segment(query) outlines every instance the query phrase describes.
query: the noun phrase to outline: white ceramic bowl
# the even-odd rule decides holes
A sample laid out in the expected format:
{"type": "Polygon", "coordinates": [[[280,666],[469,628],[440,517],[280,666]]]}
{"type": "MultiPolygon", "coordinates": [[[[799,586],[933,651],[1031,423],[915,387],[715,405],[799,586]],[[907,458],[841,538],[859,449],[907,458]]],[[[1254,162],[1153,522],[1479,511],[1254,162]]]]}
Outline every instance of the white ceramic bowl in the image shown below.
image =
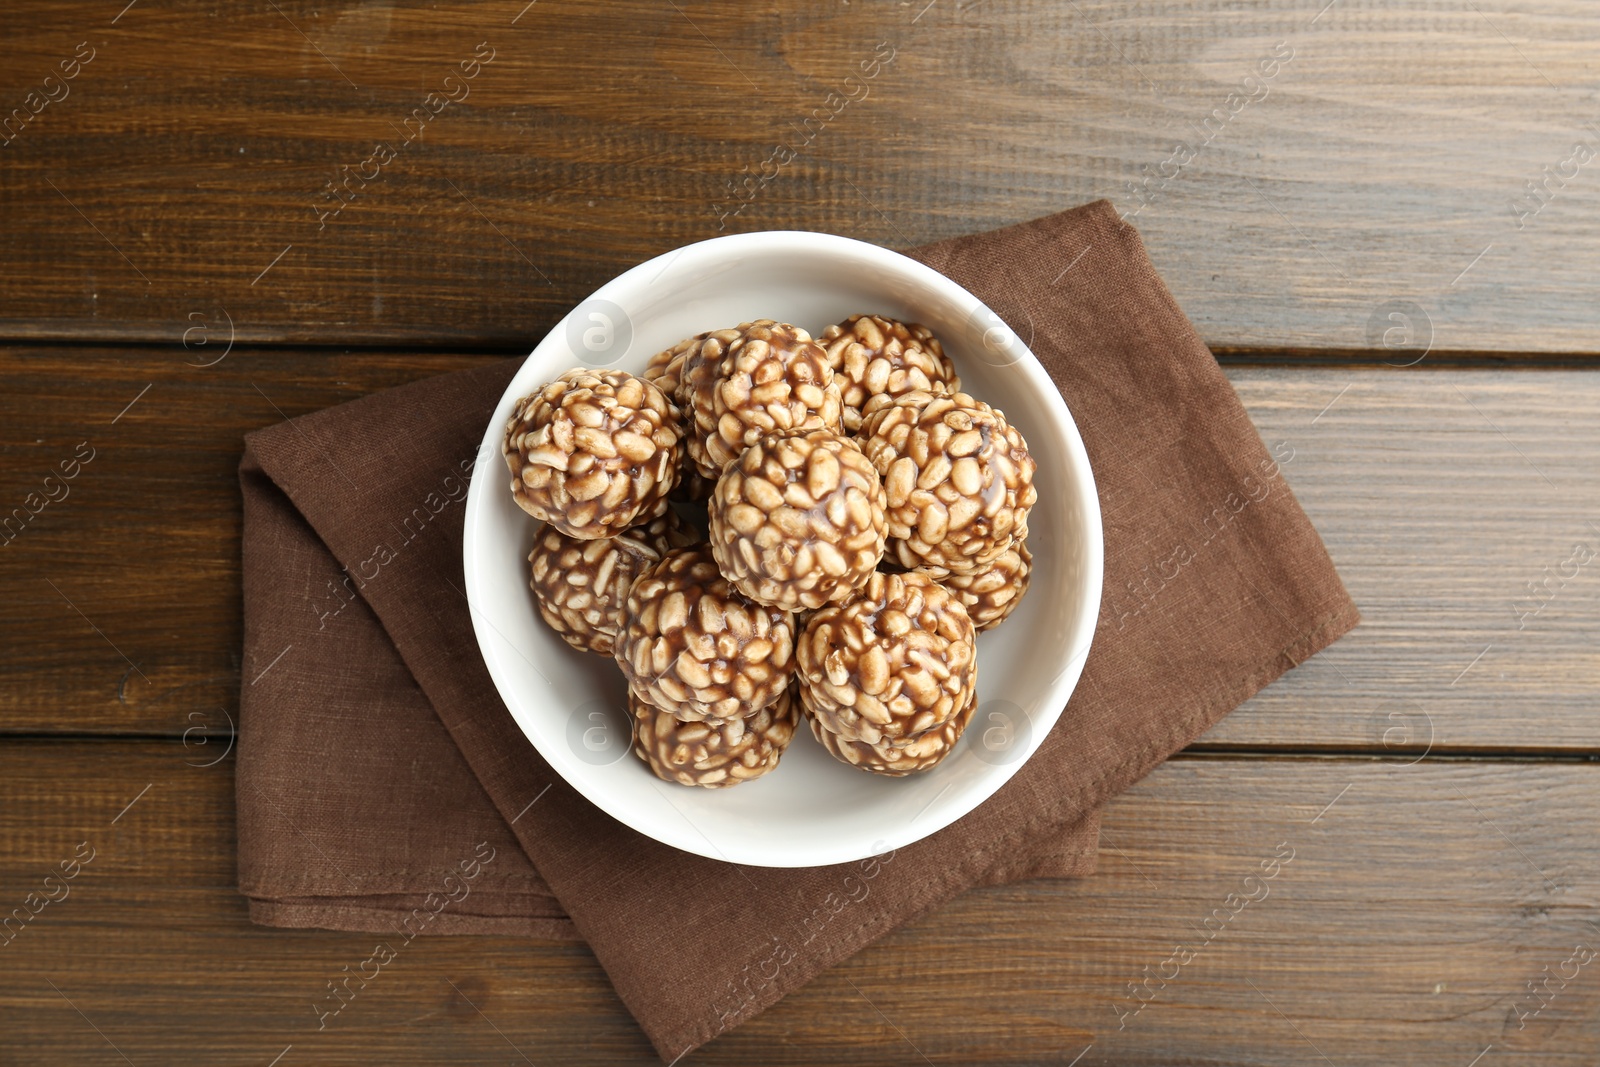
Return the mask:
{"type": "Polygon", "coordinates": [[[464,543],[466,588],[484,661],[514,719],[551,766],[592,803],[634,830],[690,853],[743,864],[788,868],[843,863],[905,846],[964,816],[1000,788],[1038,747],[1068,702],[1088,652],[1100,603],[1103,555],[1100,511],[1085,448],[1060,394],[1023,342],[969,292],[926,266],[875,245],[819,233],[779,231],[724,236],[678,249],[625,272],[576,308],[536,346],[489,419],[467,503],[464,543]],[[538,616],[528,585],[528,556],[538,524],[515,505],[499,447],[514,401],[578,364],[642,371],[651,354],[695,333],[765,317],[792,322],[814,332],[861,311],[924,323],[942,339],[968,392],[1000,409],[1023,434],[1036,461],[1039,498],[1029,522],[1034,572],[1029,593],[1007,623],[978,639],[979,708],[957,749],[932,771],[904,778],[877,777],[833,760],[802,723],[778,768],[763,778],[722,791],[688,788],[659,781],[630,752],[624,681],[614,662],[570,649],[538,616]]]}

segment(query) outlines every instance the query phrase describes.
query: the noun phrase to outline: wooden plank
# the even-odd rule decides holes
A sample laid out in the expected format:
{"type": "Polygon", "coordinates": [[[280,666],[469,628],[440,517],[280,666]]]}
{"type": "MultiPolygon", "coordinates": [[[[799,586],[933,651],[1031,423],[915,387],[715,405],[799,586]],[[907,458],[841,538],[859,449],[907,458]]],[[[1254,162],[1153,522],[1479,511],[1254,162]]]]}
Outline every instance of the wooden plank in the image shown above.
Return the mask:
{"type": "Polygon", "coordinates": [[[1398,320],[1440,349],[1595,353],[1600,316],[1591,284],[1600,255],[1600,114],[1591,95],[1599,21],[1581,0],[1451,0],[1419,10],[1297,0],[1112,3],[769,5],[475,2],[326,7],[300,1],[221,11],[199,4],[28,3],[14,5],[0,87],[7,197],[0,211],[0,337],[178,341],[196,315],[231,318],[242,340],[526,344],[597,285],[645,258],[722,231],[768,228],[818,228],[901,247],[1035,217],[1104,196],[1135,216],[1157,265],[1207,340],[1218,347],[1376,348],[1398,320]]]}
{"type": "MultiPolygon", "coordinates": [[[[1002,1064],[1312,1063],[1469,1063],[1493,1046],[1483,1062],[1590,1065],[1600,1041],[1600,858],[1588,840],[1600,811],[1593,764],[1192,757],[1171,761],[1109,809],[1098,874],[1080,882],[1037,882],[969,893],[837,967],[684,1064],[928,1062],[1002,1064]]],[[[203,1048],[212,1062],[259,1064],[487,1062],[558,1064],[652,1063],[652,1054],[583,946],[494,937],[422,938],[322,1032],[311,1006],[332,976],[370,954],[373,935],[253,928],[234,889],[230,762],[197,770],[178,744],[11,741],[0,745],[0,902],[11,908],[87,841],[96,852],[70,888],[0,950],[0,1007],[8,1064],[178,1061],[203,1048]]]]}
{"type": "MultiPolygon", "coordinates": [[[[1593,637],[1600,624],[1600,563],[1577,563],[1575,544],[1600,552],[1600,476],[1588,461],[1600,448],[1600,376],[1579,371],[1393,371],[1230,367],[1229,374],[1267,442],[1287,457],[1282,474],[1317,525],[1366,619],[1357,631],[1259,695],[1209,733],[1202,744],[1362,748],[1378,751],[1596,751],[1591,698],[1600,682],[1593,637]]],[[[197,724],[226,729],[239,686],[238,453],[247,430],[410,379],[480,362],[483,356],[299,353],[241,348],[209,370],[184,366],[181,347],[161,362],[125,350],[0,351],[0,493],[5,515],[87,440],[96,451],[59,503],[50,503],[0,554],[0,573],[13,609],[0,615],[0,730],[29,732],[153,732],[174,736],[197,724]]],[[[1145,546],[1153,567],[1173,546],[1145,546]]],[[[1182,574],[1158,596],[1183,595],[1182,574]]]]}
{"type": "Polygon", "coordinates": [[[0,574],[11,610],[0,616],[0,724],[6,730],[182,733],[195,727],[226,732],[237,706],[241,641],[238,465],[245,432],[394,385],[482,362],[485,357],[370,352],[281,354],[238,347],[212,367],[194,367],[221,352],[176,347],[153,354],[139,349],[0,352],[0,453],[1,519],[39,513],[0,534],[0,574]]]}
{"type": "Polygon", "coordinates": [[[1357,630],[1253,699],[1210,732],[1205,741],[1228,744],[1381,747],[1395,752],[1454,751],[1485,745],[1504,751],[1600,751],[1593,725],[1594,695],[1600,688],[1600,557],[1600,473],[1594,469],[1600,380],[1581,372],[1301,371],[1239,368],[1229,374],[1266,442],[1287,446],[1283,475],[1317,527],[1365,619],[1357,630]]]}

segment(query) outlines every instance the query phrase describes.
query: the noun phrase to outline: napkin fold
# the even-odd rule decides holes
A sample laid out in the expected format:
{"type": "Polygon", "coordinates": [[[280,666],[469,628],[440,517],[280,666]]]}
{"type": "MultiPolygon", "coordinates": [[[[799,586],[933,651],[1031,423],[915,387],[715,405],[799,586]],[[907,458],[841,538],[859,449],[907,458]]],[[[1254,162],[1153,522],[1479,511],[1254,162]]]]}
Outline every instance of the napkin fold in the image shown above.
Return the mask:
{"type": "Polygon", "coordinates": [[[1325,550],[1221,371],[1150,265],[1136,232],[1104,201],[1032,222],[929,246],[909,253],[970,289],[1021,334],[1064,395],[1084,438],[1100,491],[1106,543],[1105,597],[1093,648],[1068,708],[1036,754],[998,793],[966,817],[914,845],[863,862],[789,871],[737,866],[683,853],[631,831],[587,803],[544,763],[505,711],[477,651],[460,568],[466,483],[476,462],[484,425],[520,361],[509,360],[396,388],[247,435],[243,460],[245,641],[237,772],[240,886],[256,923],[382,932],[391,948],[423,933],[486,933],[585,939],[662,1057],[669,1062],[753,1015],[874,939],[974,885],[1092,872],[1102,806],[1270,681],[1335,640],[1359,621],[1325,550]]]}

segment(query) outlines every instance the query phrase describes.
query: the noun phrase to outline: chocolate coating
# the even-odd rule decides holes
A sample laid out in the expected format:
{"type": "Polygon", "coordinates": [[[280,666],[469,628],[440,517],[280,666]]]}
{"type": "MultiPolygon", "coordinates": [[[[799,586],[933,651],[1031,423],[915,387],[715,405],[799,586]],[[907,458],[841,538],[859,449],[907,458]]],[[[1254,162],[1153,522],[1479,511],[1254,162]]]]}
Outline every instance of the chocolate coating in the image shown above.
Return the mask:
{"type": "Polygon", "coordinates": [[[900,322],[883,316],[860,314],[827,328],[819,339],[827,353],[843,403],[842,421],[847,432],[859,430],[864,405],[875,395],[897,396],[915,390],[959,392],[961,383],[939,340],[924,326],[900,322]]]}
{"type": "Polygon", "coordinates": [[[998,627],[1020,603],[1030,584],[1032,557],[1023,541],[1014,541],[1011,547],[980,569],[968,574],[947,574],[934,571],[933,576],[960,599],[971,617],[977,631],[982,632],[998,627]]]}
{"type": "Polygon", "coordinates": [[[721,329],[698,334],[652,356],[642,376],[654,383],[688,414],[692,387],[697,382],[708,382],[714,379],[728,345],[740,336],[739,329],[721,329]]]}
{"type": "Polygon", "coordinates": [[[633,751],[658,778],[683,785],[723,789],[761,776],[774,769],[794,736],[798,715],[796,704],[787,686],[773,702],[745,717],[737,717],[717,723],[681,721],[630,692],[629,701],[634,726],[633,751]]]}
{"type": "Polygon", "coordinates": [[[508,423],[502,452],[512,475],[512,493],[523,510],[579,540],[606,537],[664,514],[678,471],[682,434],[678,411],[668,397],[650,382],[620,370],[589,370],[580,368],[569,371],[518,402],[508,423]]]}
{"type": "Polygon", "coordinates": [[[914,740],[903,745],[877,744],[843,738],[829,730],[802,696],[804,713],[813,735],[834,758],[862,770],[885,776],[898,777],[930,770],[948,755],[964,732],[973,715],[977,703],[975,694],[962,711],[947,723],[921,734],[914,740]]]}
{"type": "Polygon", "coordinates": [[[633,690],[646,701],[684,721],[721,720],[747,716],[775,700],[788,683],[794,664],[794,627],[789,612],[756,604],[737,592],[720,573],[706,544],[672,551],[640,574],[628,592],[623,625],[616,642],[615,657],[633,690]]]}
{"type": "Polygon", "coordinates": [[[571,537],[548,525],[541,531],[529,557],[532,588],[541,617],[574,649],[612,656],[617,634],[622,625],[627,593],[637,575],[674,548],[686,546],[695,540],[693,532],[685,528],[671,509],[660,517],[613,537],[583,540],[571,537]]]}
{"type": "Polygon", "coordinates": [[[844,739],[898,747],[950,721],[969,703],[976,688],[975,629],[960,600],[925,573],[886,574],[875,571],[855,597],[840,605],[823,608],[810,616],[797,649],[799,679],[808,706],[828,730],[844,739]]]}
{"type": "Polygon", "coordinates": [[[918,390],[895,397],[875,397],[867,404],[859,438],[865,451],[883,477],[887,501],[889,551],[906,568],[926,566],[956,573],[971,573],[981,569],[1027,535],[1027,514],[1038,497],[1033,482],[1035,464],[1020,433],[1005,420],[1003,413],[965,393],[937,394],[918,390]]]}
{"type": "Polygon", "coordinates": [[[791,611],[810,610],[845,599],[866,581],[884,554],[885,539],[884,495],[877,471],[854,442],[824,429],[766,434],[754,441],[723,473],[709,504],[710,541],[718,566],[738,590],[755,601],[791,611]]]}
{"type": "Polygon", "coordinates": [[[727,464],[765,432],[819,428],[842,432],[841,399],[825,351],[801,328],[767,319],[742,324],[715,368],[710,365],[711,350],[703,352],[697,364],[686,364],[683,377],[688,416],[693,419],[688,444],[688,455],[706,477],[716,479],[727,464]]]}

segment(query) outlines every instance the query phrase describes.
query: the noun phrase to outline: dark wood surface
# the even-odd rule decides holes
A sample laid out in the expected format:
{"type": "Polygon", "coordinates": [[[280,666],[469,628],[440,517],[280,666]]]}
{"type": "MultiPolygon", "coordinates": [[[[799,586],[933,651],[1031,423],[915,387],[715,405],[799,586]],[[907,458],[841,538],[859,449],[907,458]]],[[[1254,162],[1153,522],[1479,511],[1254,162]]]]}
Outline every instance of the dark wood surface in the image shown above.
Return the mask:
{"type": "MultiPolygon", "coordinates": [[[[1499,1063],[1590,1066],[1600,1045],[1600,961],[1569,964],[1540,999],[1527,991],[1584,946],[1600,953],[1600,859],[1591,842],[1600,809],[1591,766],[1566,763],[1203,756],[1175,758],[1108,809],[1100,869],[1092,878],[979,890],[894,933],[683,1062],[708,1064],[930,1063],[1070,1064],[1115,1064],[1318,1063],[1387,1065],[1411,1062],[1465,1066],[1491,1045],[1499,1063]],[[1201,925],[1232,894],[1255,896],[1223,922],[1201,925]],[[1241,890],[1243,879],[1277,858],[1276,876],[1241,890]],[[1183,965],[1168,962],[1179,945],[1193,956],[1183,965]]],[[[654,1055],[583,946],[486,937],[420,938],[322,1032],[312,1007],[329,977],[370,952],[372,935],[253,928],[233,887],[230,765],[201,768],[180,743],[55,741],[0,748],[0,857],[17,898],[87,841],[95,851],[64,899],[47,907],[0,952],[6,1064],[203,1062],[266,1065],[291,1045],[281,1064],[468,1063],[566,1065],[651,1062],[654,1055]]]]}
{"type": "Polygon", "coordinates": [[[1178,300],[1219,354],[1264,439],[1294,450],[1282,468],[1366,616],[1362,627],[1252,700],[1110,807],[1095,877],[975,891],[884,939],[684,1063],[1280,1064],[1590,1064],[1600,1061],[1600,957],[1600,873],[1598,563],[1556,579],[1578,542],[1600,551],[1600,301],[1600,158],[1557,180],[1579,142],[1600,152],[1599,17],[1579,0],[1435,4],[990,2],[818,5],[507,3],[38,4],[8,8],[0,103],[0,517],[83,454],[70,488],[0,546],[0,911],[15,907],[84,841],[96,851],[70,892],[0,950],[0,1064],[650,1063],[655,1057],[584,946],[503,938],[425,938],[335,1028],[319,1033],[310,1005],[329,977],[370,950],[366,935],[254,928],[235,889],[232,760],[222,759],[239,687],[238,456],[243,432],[379,389],[527,349],[576,300],[640,259],[722,231],[782,227],[831,230],[900,248],[1037,216],[1107,195],[1130,213],[1178,300]],[[1290,46],[1294,56],[1159,190],[1162,164],[1262,61],[1290,46]],[[1295,859],[1190,962],[1168,960],[1280,845],[1295,859]],[[485,40],[495,58],[403,148],[406,118],[485,40]],[[367,160],[379,140],[398,151],[327,224],[324,184],[367,160]],[[95,56],[26,122],[4,123],[84,41],[95,56]],[[736,215],[738,183],[782,143],[797,153],[736,215]],[[858,95],[808,140],[803,122],[833,91],[858,95]]]}
{"type": "Polygon", "coordinates": [[[1137,217],[1156,262],[1209,343],[1220,346],[1371,347],[1369,325],[1394,301],[1420,308],[1439,349],[1600,352],[1591,255],[1600,239],[1600,165],[1572,159],[1576,142],[1600,150],[1594,62],[1600,31],[1585,0],[1502,0],[1397,6],[1325,0],[1163,0],[1131,7],[1115,0],[769,4],[495,0],[491,2],[219,5],[27,0],[9,7],[0,115],[20,106],[84,41],[94,57],[2,147],[7,214],[0,245],[7,267],[0,336],[178,341],[194,315],[231,318],[245,340],[528,343],[597,285],[645,258],[723,231],[816,228],[902,247],[1034,217],[1103,196],[1137,217]],[[465,84],[444,79],[483,44],[493,59],[465,84]],[[435,92],[466,96],[422,122],[404,123],[435,92]],[[762,167],[783,146],[794,161],[762,167]]]}

